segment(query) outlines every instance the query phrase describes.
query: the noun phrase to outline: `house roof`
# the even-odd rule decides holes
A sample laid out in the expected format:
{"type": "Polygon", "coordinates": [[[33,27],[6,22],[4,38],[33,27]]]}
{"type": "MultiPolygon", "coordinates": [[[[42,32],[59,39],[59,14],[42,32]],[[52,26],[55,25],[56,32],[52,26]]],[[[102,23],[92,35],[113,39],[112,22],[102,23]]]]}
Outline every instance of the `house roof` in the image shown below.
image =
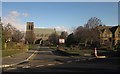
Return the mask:
{"type": "Polygon", "coordinates": [[[110,28],[107,27],[106,30],[108,33],[111,33],[110,28]]]}
{"type": "Polygon", "coordinates": [[[103,33],[105,29],[103,29],[99,31],[103,32],[101,33],[103,33]]]}
{"type": "Polygon", "coordinates": [[[120,26],[115,26],[111,28],[110,27],[110,31],[114,34],[118,27],[120,27],[120,26]]]}
{"type": "Polygon", "coordinates": [[[34,28],[34,33],[39,33],[50,34],[55,32],[56,30],[55,29],[47,28],[34,28]]]}
{"type": "Polygon", "coordinates": [[[105,30],[106,28],[107,31],[110,31],[114,34],[118,27],[120,27],[120,25],[112,27],[110,26],[99,26],[98,29],[101,30],[99,31],[103,33],[105,30]],[[109,29],[110,30],[108,30],[108,29],[109,29]]]}

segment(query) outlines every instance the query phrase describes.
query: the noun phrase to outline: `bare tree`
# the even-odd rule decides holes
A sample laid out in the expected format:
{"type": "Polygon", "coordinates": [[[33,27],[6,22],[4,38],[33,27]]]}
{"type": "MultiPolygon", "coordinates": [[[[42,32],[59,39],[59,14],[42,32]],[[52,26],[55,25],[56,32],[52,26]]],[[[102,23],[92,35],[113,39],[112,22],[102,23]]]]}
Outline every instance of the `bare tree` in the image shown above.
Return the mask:
{"type": "Polygon", "coordinates": [[[3,35],[5,42],[9,42],[7,41],[11,40],[13,32],[13,29],[11,24],[9,23],[8,22],[7,26],[3,27],[3,35]]]}
{"type": "Polygon", "coordinates": [[[68,46],[75,45],[77,43],[75,37],[73,33],[72,33],[70,34],[69,34],[66,40],[66,45],[68,46]]]}
{"type": "Polygon", "coordinates": [[[64,32],[61,32],[60,38],[62,38],[66,39],[67,37],[67,32],[63,31],[64,32]]]}
{"type": "MultiPolygon", "coordinates": [[[[91,28],[91,29],[84,27],[81,26],[77,28],[74,33],[75,36],[78,41],[76,42],[80,43],[84,43],[85,45],[86,47],[88,43],[91,44],[96,43],[94,42],[99,42],[99,33],[97,29],[98,28],[91,28]]],[[[95,46],[95,45],[94,44],[94,46],[95,46]]]]}
{"type": "Polygon", "coordinates": [[[59,41],[59,35],[56,33],[52,33],[49,37],[49,41],[54,45],[58,45],[59,41]]]}
{"type": "Polygon", "coordinates": [[[3,33],[5,41],[6,42],[8,42],[10,40],[15,42],[19,42],[19,40],[23,38],[23,34],[9,23],[3,28],[3,33]]]}
{"type": "Polygon", "coordinates": [[[86,25],[85,23],[85,27],[87,28],[91,28],[89,29],[94,28],[97,26],[102,25],[103,25],[103,24],[100,19],[99,19],[95,17],[91,17],[88,21],[86,25]]]}
{"type": "Polygon", "coordinates": [[[3,33],[2,31],[3,35],[3,42],[5,46],[5,49],[7,47],[7,43],[11,41],[15,42],[19,42],[21,38],[22,39],[23,38],[23,34],[13,26],[9,23],[7,25],[3,27],[3,33]]]}
{"type": "Polygon", "coordinates": [[[74,33],[75,36],[78,41],[76,42],[81,43],[87,43],[87,42],[90,38],[90,34],[89,36],[90,32],[90,30],[85,28],[81,26],[77,28],[74,33]]]}
{"type": "Polygon", "coordinates": [[[22,33],[18,30],[17,30],[13,33],[12,38],[13,43],[14,42],[18,42],[23,38],[24,34],[22,33]]]}

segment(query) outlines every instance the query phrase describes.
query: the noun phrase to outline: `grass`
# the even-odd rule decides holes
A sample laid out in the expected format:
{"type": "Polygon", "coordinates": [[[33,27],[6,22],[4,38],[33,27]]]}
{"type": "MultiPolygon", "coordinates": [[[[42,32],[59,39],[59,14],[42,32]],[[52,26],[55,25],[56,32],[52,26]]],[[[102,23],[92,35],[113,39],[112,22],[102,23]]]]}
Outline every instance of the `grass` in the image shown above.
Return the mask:
{"type": "Polygon", "coordinates": [[[56,49],[58,48],[54,46],[50,46],[50,48],[55,50],[56,49]]]}
{"type": "Polygon", "coordinates": [[[36,49],[37,45],[38,46],[40,45],[33,44],[29,44],[28,47],[29,50],[36,49]]]}
{"type": "Polygon", "coordinates": [[[2,57],[14,55],[19,53],[26,52],[28,50],[26,49],[11,49],[7,50],[2,50],[2,57]]]}
{"type": "Polygon", "coordinates": [[[78,54],[82,55],[86,53],[89,54],[91,54],[95,52],[92,50],[66,50],[63,52],[66,52],[72,54],[78,54]]]}
{"type": "Polygon", "coordinates": [[[1,52],[2,54],[1,53],[2,57],[14,55],[19,53],[26,52],[28,49],[28,45],[20,43],[10,42],[12,43],[7,44],[7,48],[5,50],[5,48],[1,50],[1,52]]]}
{"type": "MultiPolygon", "coordinates": [[[[93,55],[94,53],[94,49],[81,49],[81,50],[77,48],[78,49],[74,48],[72,49],[67,47],[63,47],[65,48],[60,49],[61,51],[71,54],[79,54],[80,55],[89,54],[93,55]]],[[[109,50],[105,51],[107,50],[97,50],[98,53],[102,53],[111,52],[109,50]]]]}

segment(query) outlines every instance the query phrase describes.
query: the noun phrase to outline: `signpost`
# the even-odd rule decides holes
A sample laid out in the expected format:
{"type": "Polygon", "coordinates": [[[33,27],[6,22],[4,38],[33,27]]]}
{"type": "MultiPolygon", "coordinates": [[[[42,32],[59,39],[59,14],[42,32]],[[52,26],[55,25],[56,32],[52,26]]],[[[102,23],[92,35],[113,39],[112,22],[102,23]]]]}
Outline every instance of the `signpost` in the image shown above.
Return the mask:
{"type": "Polygon", "coordinates": [[[64,49],[64,47],[65,39],[61,38],[59,40],[59,49],[64,49]]]}
{"type": "Polygon", "coordinates": [[[65,39],[59,39],[59,43],[62,44],[66,43],[65,42],[65,39]]]}

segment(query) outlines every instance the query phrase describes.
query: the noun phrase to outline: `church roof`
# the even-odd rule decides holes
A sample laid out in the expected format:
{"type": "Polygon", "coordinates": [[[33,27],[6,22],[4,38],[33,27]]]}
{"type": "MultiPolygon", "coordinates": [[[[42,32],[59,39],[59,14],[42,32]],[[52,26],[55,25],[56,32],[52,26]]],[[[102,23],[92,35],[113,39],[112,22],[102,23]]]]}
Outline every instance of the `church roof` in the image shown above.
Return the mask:
{"type": "Polygon", "coordinates": [[[47,28],[34,28],[34,33],[42,33],[46,34],[55,33],[56,30],[55,29],[47,28]]]}

